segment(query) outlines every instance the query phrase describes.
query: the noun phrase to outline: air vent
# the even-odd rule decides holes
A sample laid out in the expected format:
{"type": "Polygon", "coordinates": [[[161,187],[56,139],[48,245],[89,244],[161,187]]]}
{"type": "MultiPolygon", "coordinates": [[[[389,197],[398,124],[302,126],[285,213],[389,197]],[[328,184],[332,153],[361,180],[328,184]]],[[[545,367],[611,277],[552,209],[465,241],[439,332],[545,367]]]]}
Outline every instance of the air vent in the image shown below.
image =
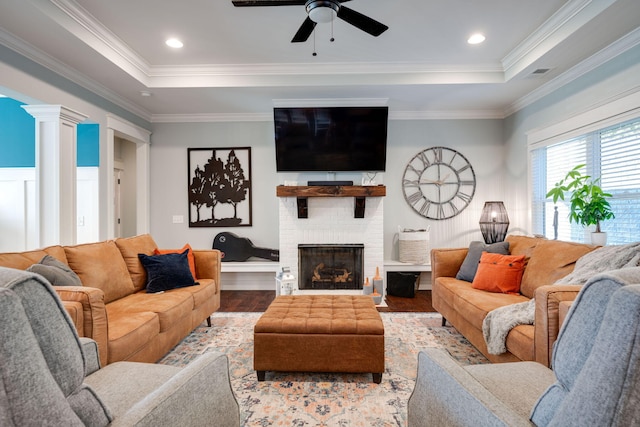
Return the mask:
{"type": "Polygon", "coordinates": [[[524,78],[529,79],[539,79],[544,77],[553,69],[551,68],[537,68],[532,71],[528,74],[524,74],[524,78]]]}
{"type": "Polygon", "coordinates": [[[550,68],[540,68],[535,70],[530,74],[535,75],[541,75],[545,74],[551,70],[550,68]]]}

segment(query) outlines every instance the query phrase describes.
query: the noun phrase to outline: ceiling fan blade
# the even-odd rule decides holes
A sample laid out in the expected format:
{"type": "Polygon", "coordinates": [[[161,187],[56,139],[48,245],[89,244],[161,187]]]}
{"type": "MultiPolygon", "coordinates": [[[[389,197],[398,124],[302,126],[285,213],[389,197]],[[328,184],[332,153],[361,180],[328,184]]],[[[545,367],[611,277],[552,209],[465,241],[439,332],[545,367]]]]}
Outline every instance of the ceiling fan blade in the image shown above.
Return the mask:
{"type": "Polygon", "coordinates": [[[312,21],[308,16],[298,30],[291,41],[292,43],[305,42],[309,37],[312,33],[316,25],[316,22],[312,21]]]}
{"type": "Polygon", "coordinates": [[[337,13],[337,17],[362,30],[374,36],[378,36],[388,29],[387,26],[375,20],[344,6],[341,6],[337,13]]]}
{"type": "Polygon", "coordinates": [[[304,6],[307,0],[232,0],[233,5],[237,7],[251,7],[274,6],[304,6]]]}

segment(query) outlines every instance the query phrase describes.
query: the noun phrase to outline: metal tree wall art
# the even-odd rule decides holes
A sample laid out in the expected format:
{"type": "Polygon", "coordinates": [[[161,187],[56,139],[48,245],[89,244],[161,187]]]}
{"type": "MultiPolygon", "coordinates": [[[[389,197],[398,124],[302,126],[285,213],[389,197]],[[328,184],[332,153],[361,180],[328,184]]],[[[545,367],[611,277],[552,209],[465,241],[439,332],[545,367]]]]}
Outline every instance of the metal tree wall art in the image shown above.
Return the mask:
{"type": "Polygon", "coordinates": [[[189,211],[189,227],[219,227],[250,226],[252,221],[251,196],[251,147],[235,147],[233,148],[188,148],[188,166],[189,174],[188,189],[189,211]]]}

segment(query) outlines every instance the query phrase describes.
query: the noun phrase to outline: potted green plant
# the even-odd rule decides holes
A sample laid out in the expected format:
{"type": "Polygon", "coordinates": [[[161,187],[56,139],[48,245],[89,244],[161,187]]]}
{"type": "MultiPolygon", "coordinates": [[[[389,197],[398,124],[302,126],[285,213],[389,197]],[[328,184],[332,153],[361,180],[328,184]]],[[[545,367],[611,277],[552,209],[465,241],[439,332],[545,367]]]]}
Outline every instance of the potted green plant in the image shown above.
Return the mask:
{"type": "Polygon", "coordinates": [[[591,244],[606,245],[606,233],[602,232],[600,226],[601,221],[616,218],[609,203],[606,198],[612,197],[612,195],[603,191],[600,185],[600,178],[594,179],[590,176],[582,173],[580,170],[586,166],[582,164],[575,167],[567,173],[564,179],[555,184],[553,188],[549,190],[546,196],[552,198],[554,203],[559,200],[565,200],[565,195],[569,193],[570,208],[569,221],[586,226],[595,225],[595,230],[591,236],[591,244]]]}

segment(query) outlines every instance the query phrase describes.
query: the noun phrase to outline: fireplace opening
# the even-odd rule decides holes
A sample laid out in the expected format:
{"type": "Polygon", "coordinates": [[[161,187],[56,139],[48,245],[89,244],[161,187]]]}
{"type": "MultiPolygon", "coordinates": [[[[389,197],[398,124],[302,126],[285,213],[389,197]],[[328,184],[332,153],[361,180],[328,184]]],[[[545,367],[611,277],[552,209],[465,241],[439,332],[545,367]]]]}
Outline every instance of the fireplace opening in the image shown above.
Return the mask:
{"type": "Polygon", "coordinates": [[[303,290],[354,289],[361,289],[363,282],[363,258],[364,244],[359,244],[299,244],[298,248],[299,262],[299,289],[303,290]]]}

